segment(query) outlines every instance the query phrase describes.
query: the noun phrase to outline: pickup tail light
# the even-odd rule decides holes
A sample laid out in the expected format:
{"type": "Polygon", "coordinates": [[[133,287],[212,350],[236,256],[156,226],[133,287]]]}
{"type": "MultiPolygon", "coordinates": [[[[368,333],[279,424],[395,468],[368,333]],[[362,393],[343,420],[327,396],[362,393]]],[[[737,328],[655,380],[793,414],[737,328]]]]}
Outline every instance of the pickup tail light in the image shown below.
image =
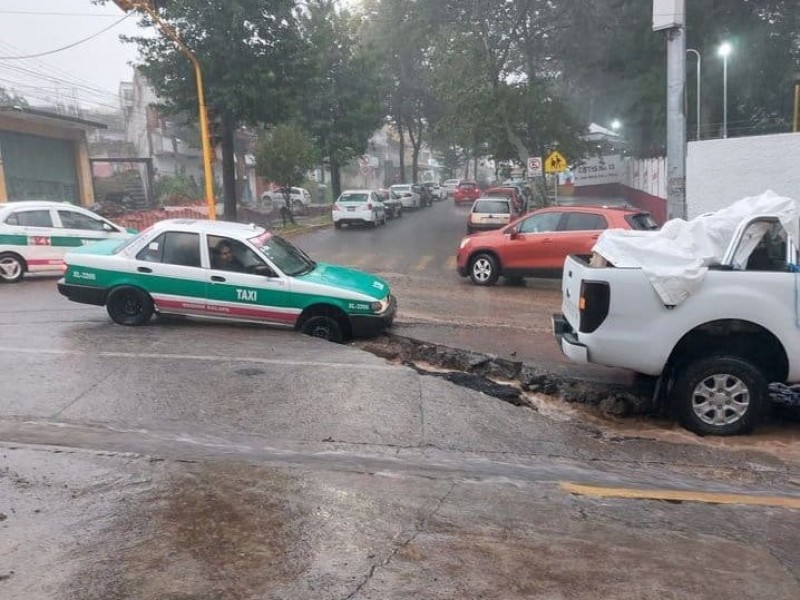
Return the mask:
{"type": "Polygon", "coordinates": [[[583,280],[581,284],[580,296],[578,304],[580,318],[579,331],[582,333],[591,333],[597,330],[608,315],[610,302],[610,288],[607,282],[595,282],[583,280]]]}

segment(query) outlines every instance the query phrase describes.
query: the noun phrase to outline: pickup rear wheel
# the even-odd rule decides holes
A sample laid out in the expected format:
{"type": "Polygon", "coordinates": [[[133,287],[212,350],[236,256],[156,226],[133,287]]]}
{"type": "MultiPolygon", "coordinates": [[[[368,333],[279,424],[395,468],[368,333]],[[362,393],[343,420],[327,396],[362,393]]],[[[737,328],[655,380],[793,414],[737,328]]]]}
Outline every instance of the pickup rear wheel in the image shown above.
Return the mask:
{"type": "Polygon", "coordinates": [[[142,325],[150,319],[153,313],[153,301],[147,293],[137,287],[129,286],[121,286],[115,288],[110,292],[106,301],[107,312],[113,321],[121,325],[132,326],[142,325]]]}
{"type": "Polygon", "coordinates": [[[768,392],[767,382],[759,369],[747,360],[733,356],[718,355],[702,359],[686,365],[678,372],[672,392],[672,403],[683,426],[699,435],[736,435],[751,432],[760,419],[766,404],[768,392]]]}
{"type": "Polygon", "coordinates": [[[473,257],[471,261],[469,270],[470,278],[475,285],[484,286],[492,286],[498,279],[500,274],[498,262],[493,255],[485,253],[480,253],[473,257]]]}

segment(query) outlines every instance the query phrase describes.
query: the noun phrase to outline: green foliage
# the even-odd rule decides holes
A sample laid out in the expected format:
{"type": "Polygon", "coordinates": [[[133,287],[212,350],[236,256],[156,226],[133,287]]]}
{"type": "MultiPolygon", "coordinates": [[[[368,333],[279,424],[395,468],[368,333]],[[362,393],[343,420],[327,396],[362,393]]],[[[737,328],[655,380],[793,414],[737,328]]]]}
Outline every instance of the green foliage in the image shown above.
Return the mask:
{"type": "MultiPolygon", "coordinates": [[[[294,0],[227,0],[223,2],[210,2],[206,0],[175,0],[159,4],[158,12],[161,20],[174,30],[199,63],[204,81],[205,98],[213,133],[222,146],[222,164],[226,219],[236,220],[236,181],[234,155],[234,132],[240,124],[267,124],[279,122],[292,110],[292,84],[302,71],[298,66],[297,57],[302,54],[303,44],[298,35],[293,12],[294,0]]],[[[163,109],[174,114],[188,115],[191,121],[199,120],[197,83],[193,64],[169,36],[162,33],[156,36],[127,38],[138,46],[142,71],[153,85],[164,103],[163,109]]],[[[144,27],[153,26],[150,17],[144,15],[139,24],[144,27]]]]}
{"type": "Polygon", "coordinates": [[[369,137],[381,125],[380,84],[375,55],[361,43],[357,30],[358,21],[347,10],[338,10],[333,0],[309,0],[300,18],[300,31],[308,49],[305,55],[304,72],[307,76],[297,89],[302,122],[317,142],[323,156],[329,160],[331,166],[333,194],[338,197],[340,190],[339,169],[351,159],[365,152],[369,137]]]}
{"type": "Polygon", "coordinates": [[[310,136],[298,126],[291,124],[283,124],[275,127],[268,131],[259,142],[256,152],[256,165],[257,173],[283,187],[299,186],[306,181],[306,173],[312,168],[317,157],[316,151],[310,136]]]}
{"type": "Polygon", "coordinates": [[[155,182],[155,193],[158,203],[163,206],[176,206],[196,202],[203,197],[202,189],[194,179],[189,177],[184,173],[173,175],[163,175],[158,177],[155,182]]]}
{"type": "Polygon", "coordinates": [[[6,88],[0,86],[0,106],[11,106],[28,107],[29,105],[25,98],[17,94],[14,91],[8,92],[6,88]]]}

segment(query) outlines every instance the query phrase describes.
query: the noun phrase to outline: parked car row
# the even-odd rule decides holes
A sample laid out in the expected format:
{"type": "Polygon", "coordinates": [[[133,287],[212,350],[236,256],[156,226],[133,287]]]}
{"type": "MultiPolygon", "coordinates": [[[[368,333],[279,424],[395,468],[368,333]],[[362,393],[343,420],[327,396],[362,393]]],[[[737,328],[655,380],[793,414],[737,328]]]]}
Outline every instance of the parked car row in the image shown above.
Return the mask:
{"type": "Polygon", "coordinates": [[[349,226],[358,225],[372,227],[383,225],[390,219],[402,217],[404,211],[415,210],[432,205],[434,201],[442,199],[442,187],[437,183],[430,182],[425,184],[396,184],[387,189],[370,190],[366,189],[358,190],[345,190],[333,204],[332,215],[335,228],[340,229],[345,225],[349,226]]]}

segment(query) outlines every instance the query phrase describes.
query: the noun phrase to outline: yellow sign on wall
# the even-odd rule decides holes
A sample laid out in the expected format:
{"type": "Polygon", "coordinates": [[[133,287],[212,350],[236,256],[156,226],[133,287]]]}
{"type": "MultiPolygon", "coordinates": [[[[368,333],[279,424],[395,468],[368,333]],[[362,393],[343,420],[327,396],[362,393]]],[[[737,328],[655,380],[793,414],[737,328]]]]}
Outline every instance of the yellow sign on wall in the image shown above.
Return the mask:
{"type": "Polygon", "coordinates": [[[568,167],[567,161],[565,157],[557,151],[552,151],[545,160],[544,167],[545,172],[549,174],[556,173],[560,173],[566,171],[568,167]]]}

